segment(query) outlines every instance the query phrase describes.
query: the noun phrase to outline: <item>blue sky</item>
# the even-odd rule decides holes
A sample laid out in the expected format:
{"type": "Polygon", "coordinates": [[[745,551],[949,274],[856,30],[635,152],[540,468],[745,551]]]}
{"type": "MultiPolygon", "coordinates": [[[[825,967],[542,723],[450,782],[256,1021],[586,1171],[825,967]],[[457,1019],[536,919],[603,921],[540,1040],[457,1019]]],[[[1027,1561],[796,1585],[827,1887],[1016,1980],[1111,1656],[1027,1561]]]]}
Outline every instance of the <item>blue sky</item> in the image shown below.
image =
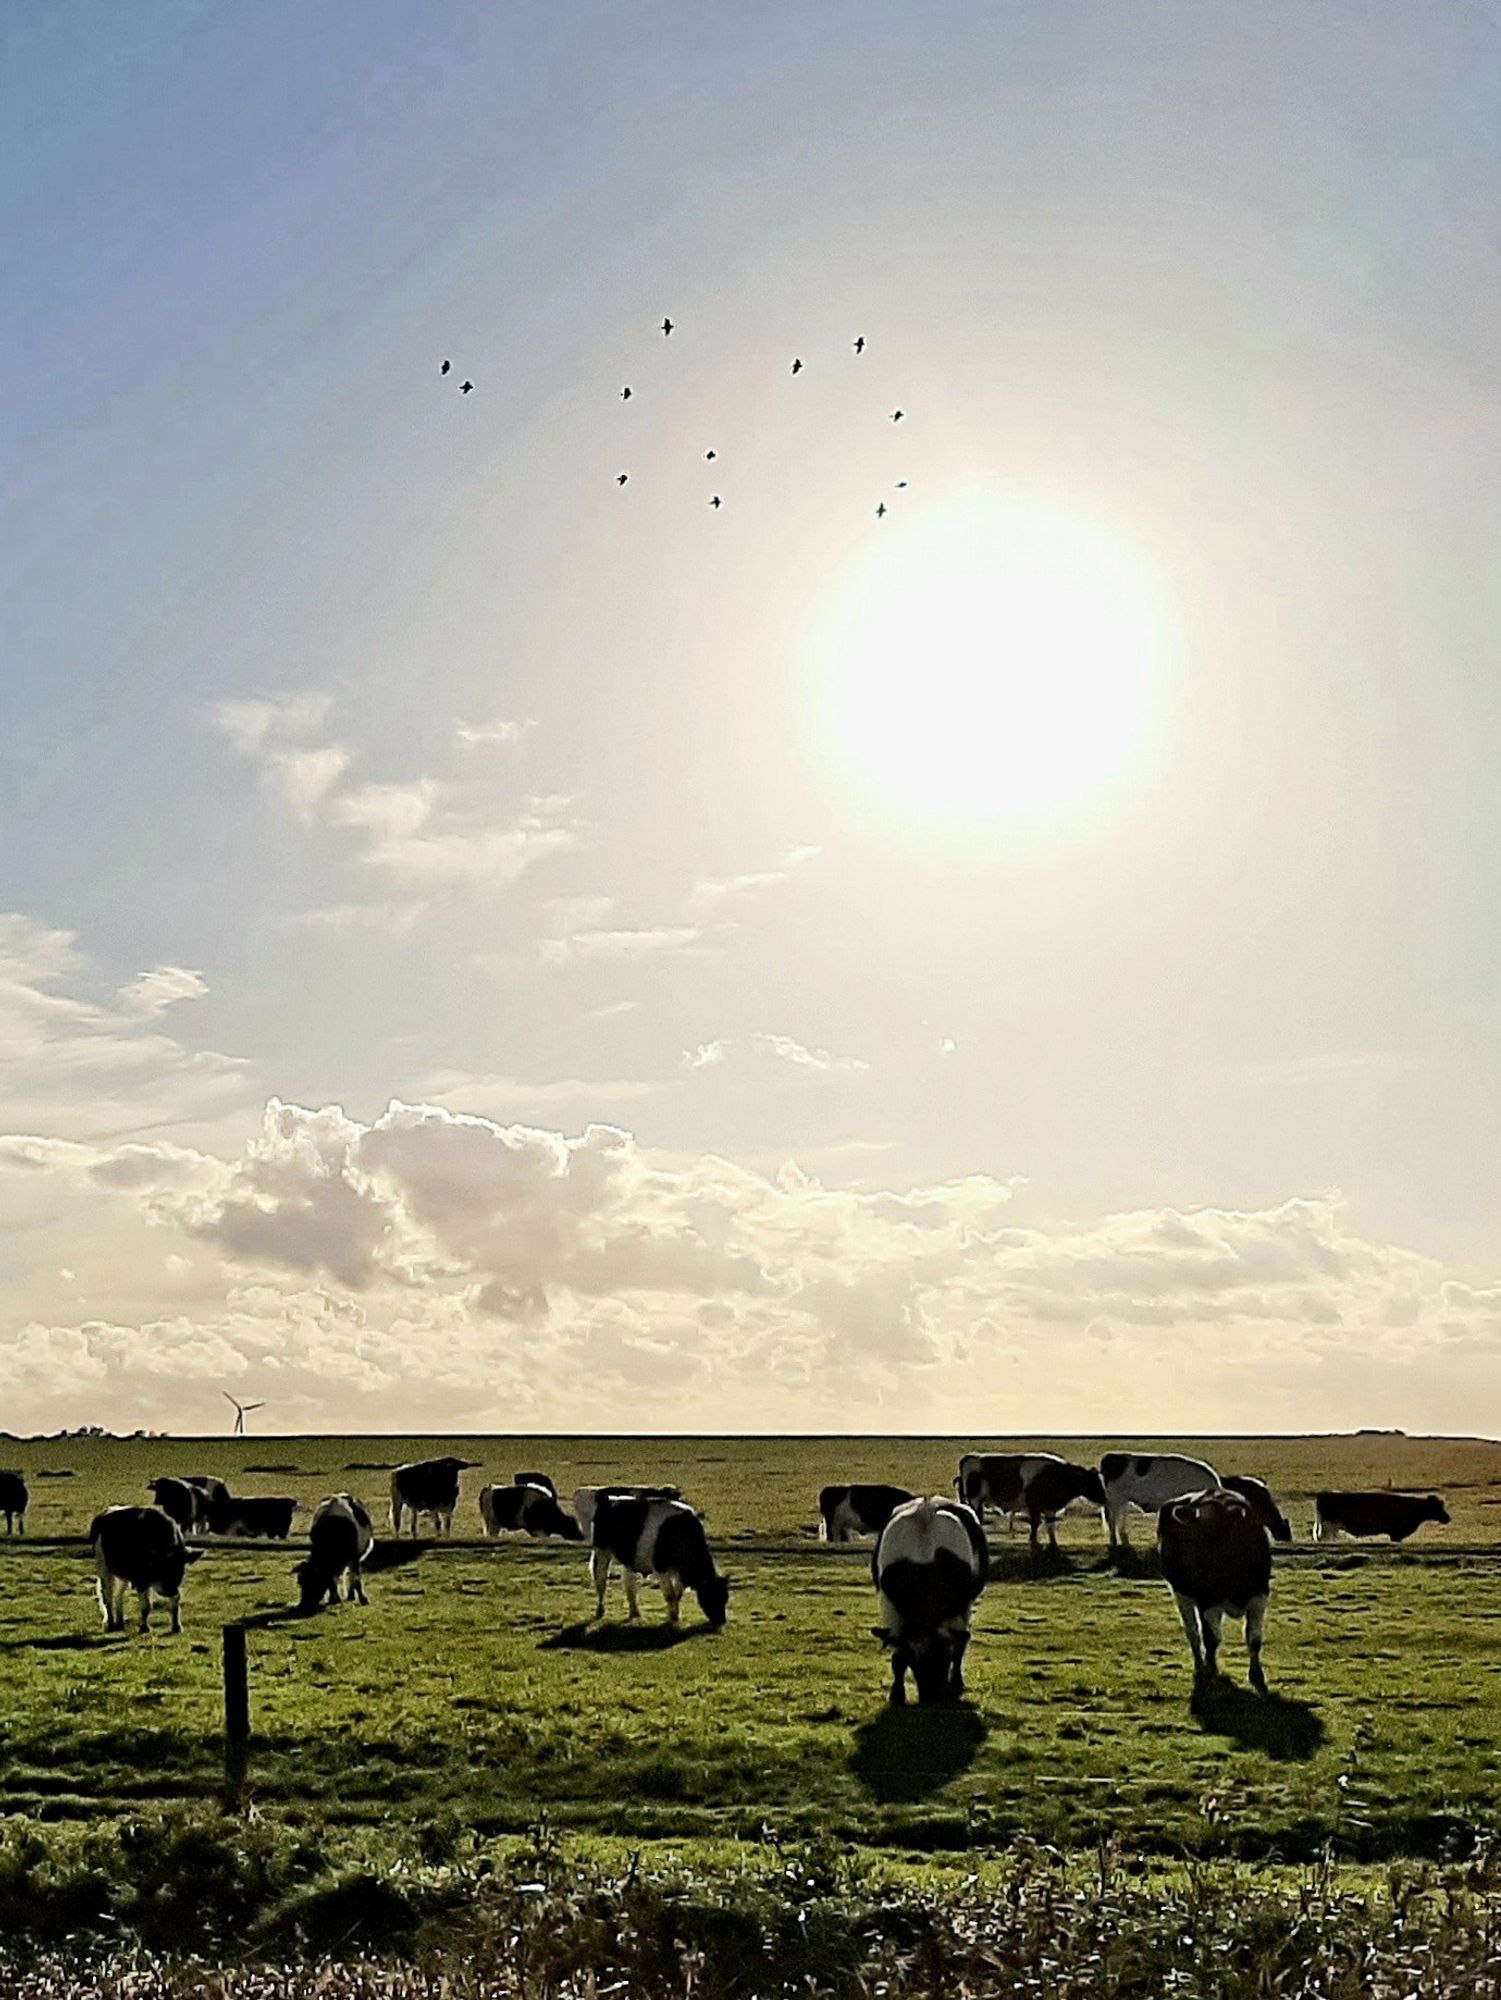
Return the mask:
{"type": "Polygon", "coordinates": [[[0,1162],[0,1382],[25,1421],[87,1420],[101,1404],[205,1424],[220,1381],[270,1397],[290,1424],[393,1421],[419,1390],[425,1417],[610,1423],[644,1389],[666,1422],[709,1423],[727,1392],[753,1423],[894,1422],[1119,1428],[1257,1421],[1468,1423],[1501,1370],[1498,994],[1495,581],[1498,42],[1489,8],[1117,6],[428,7],[51,6],[0,25],[0,464],[5,723],[0,742],[0,1162]],[[999,503],[1078,521],[1140,567],[1165,607],[1151,726],[1117,783],[1054,815],[918,813],[848,776],[820,706],[828,609],[860,574],[914,575],[936,526],[999,503]],[[625,1153],[581,1140],[591,1121],[632,1135],[625,1153]],[[1062,1395],[1060,1353],[1097,1386],[1062,1395]],[[393,1097],[429,1113],[382,1126],[393,1097]],[[1167,1410],[1138,1385],[1179,1381],[1167,1410]]]}

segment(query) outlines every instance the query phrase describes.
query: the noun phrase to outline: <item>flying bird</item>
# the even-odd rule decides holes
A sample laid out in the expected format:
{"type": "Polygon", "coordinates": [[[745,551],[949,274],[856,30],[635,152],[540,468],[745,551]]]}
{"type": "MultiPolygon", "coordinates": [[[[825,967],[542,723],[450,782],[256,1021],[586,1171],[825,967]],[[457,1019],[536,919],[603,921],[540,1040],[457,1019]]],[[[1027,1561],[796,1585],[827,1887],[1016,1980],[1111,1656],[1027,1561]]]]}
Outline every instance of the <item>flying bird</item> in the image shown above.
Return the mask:
{"type": "Polygon", "coordinates": [[[863,335],[855,339],[853,343],[853,348],[856,355],[862,354],[865,344],[865,340],[863,335]]]}
{"type": "Polygon", "coordinates": [[[800,358],[795,358],[791,365],[791,372],[794,376],[802,370],[803,365],[800,358]]]}
{"type": "Polygon", "coordinates": [[[440,375],[445,376],[451,371],[452,365],[451,360],[445,359],[441,362],[440,375]]]}
{"type": "Polygon", "coordinates": [[[617,476],[616,482],[618,486],[623,487],[627,483],[629,475],[623,472],[617,476]]]}
{"type": "Polygon", "coordinates": [[[632,389],[628,386],[624,386],[621,391],[621,400],[629,400],[632,394],[632,389]]]}
{"type": "Polygon", "coordinates": [[[705,453],[706,462],[715,460],[717,457],[717,452],[711,448],[705,453]]]}
{"type": "Polygon", "coordinates": [[[904,416],[904,412],[898,408],[892,415],[891,420],[893,423],[900,422],[904,416]]]}
{"type": "Polygon", "coordinates": [[[669,336],[674,329],[674,324],[669,317],[664,317],[661,328],[664,337],[669,336]]]}
{"type": "Polygon", "coordinates": [[[887,511],[885,503],[881,501],[878,505],[875,511],[877,519],[883,518],[887,511]]]}
{"type": "Polygon", "coordinates": [[[471,380],[467,380],[460,385],[460,393],[466,395],[472,392],[474,385],[471,380]]]}
{"type": "Polygon", "coordinates": [[[711,499],[710,504],[713,509],[718,510],[722,506],[721,496],[716,494],[711,499]]]}
{"type": "Polygon", "coordinates": [[[895,483],[897,490],[905,490],[908,486],[909,482],[906,480],[902,480],[895,483]]]}

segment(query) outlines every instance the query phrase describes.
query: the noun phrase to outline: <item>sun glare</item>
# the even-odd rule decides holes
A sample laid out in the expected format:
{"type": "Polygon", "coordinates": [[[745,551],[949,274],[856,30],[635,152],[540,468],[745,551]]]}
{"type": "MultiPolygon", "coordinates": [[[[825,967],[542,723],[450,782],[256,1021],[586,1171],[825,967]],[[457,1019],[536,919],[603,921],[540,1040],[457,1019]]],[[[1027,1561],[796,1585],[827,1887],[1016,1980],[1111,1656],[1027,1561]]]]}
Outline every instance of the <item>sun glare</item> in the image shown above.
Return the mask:
{"type": "Polygon", "coordinates": [[[886,797],[925,811],[972,817],[1041,813],[1072,804],[1100,790],[1126,763],[1141,738],[1161,657],[1161,618],[1150,580],[1124,552],[1093,531],[1060,515],[988,505],[914,524],[886,540],[849,589],[820,641],[827,725],[838,754],[886,797]]]}

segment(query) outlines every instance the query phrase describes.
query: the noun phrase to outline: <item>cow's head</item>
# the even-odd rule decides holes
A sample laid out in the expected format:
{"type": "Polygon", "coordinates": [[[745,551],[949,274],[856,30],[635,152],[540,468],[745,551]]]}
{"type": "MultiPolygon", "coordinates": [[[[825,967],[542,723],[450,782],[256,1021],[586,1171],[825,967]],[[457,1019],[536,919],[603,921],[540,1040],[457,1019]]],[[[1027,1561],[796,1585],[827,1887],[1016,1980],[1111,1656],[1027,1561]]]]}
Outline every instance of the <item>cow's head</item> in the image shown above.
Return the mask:
{"type": "Polygon", "coordinates": [[[1101,1506],[1105,1506],[1106,1498],[1103,1480],[1099,1471],[1093,1467],[1075,1467],[1078,1497],[1101,1506]]]}
{"type": "Polygon", "coordinates": [[[713,1572],[706,1580],[696,1587],[695,1594],[711,1629],[720,1630],[726,1623],[729,1594],[731,1586],[729,1577],[713,1572]]]}
{"type": "Polygon", "coordinates": [[[329,1591],[330,1579],[326,1571],[315,1565],[311,1559],[305,1559],[293,1567],[292,1573],[299,1587],[299,1598],[298,1609],[305,1614],[314,1612],[320,1608],[329,1591]]]}
{"type": "Polygon", "coordinates": [[[908,1644],[908,1652],[920,1702],[939,1702],[953,1698],[955,1670],[968,1634],[936,1631],[908,1644]]]}
{"type": "Polygon", "coordinates": [[[1293,1536],[1291,1525],[1280,1509],[1265,1482],[1255,1477],[1240,1475],[1228,1475],[1224,1481],[1224,1486],[1247,1501],[1259,1523],[1274,1540],[1283,1543],[1291,1543],[1293,1536]]]}
{"type": "Polygon", "coordinates": [[[1425,1518],[1444,1525],[1450,1524],[1451,1517],[1442,1498],[1434,1493],[1425,1497],[1423,1505],[1425,1518]]]}

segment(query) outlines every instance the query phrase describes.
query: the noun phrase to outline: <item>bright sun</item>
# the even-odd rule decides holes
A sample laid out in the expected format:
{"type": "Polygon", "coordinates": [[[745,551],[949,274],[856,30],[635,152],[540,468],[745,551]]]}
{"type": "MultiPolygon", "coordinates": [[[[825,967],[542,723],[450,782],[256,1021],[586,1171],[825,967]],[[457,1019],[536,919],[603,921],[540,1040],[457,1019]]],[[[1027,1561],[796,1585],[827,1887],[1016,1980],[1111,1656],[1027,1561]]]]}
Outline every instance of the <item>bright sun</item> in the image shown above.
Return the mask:
{"type": "Polygon", "coordinates": [[[843,599],[821,641],[828,723],[840,755],[890,799],[928,811],[971,817],[1039,813],[1075,802],[1100,789],[1127,761],[1142,734],[1162,651],[1160,611],[1149,578],[1103,537],[1066,517],[991,503],[912,525],[884,543],[843,599]]]}

